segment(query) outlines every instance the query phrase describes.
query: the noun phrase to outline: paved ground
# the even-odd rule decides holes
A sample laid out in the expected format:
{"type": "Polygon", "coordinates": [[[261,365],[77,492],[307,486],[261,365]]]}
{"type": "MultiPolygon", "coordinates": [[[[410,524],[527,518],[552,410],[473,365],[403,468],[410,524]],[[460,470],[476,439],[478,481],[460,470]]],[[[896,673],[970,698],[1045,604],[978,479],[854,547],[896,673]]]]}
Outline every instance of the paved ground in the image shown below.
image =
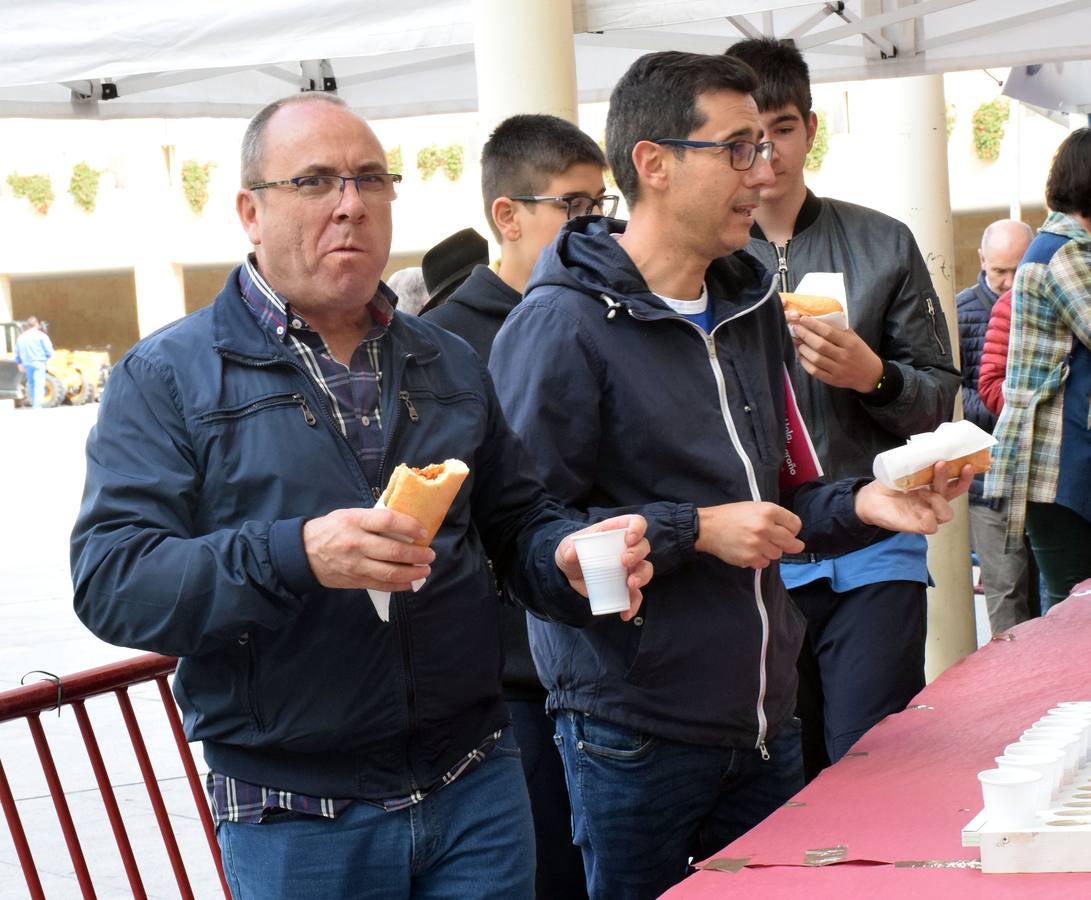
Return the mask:
{"type": "MultiPolygon", "coordinates": [[[[134,651],[108,646],[89,634],[72,612],[67,540],[80,502],[84,473],[83,443],[99,409],[94,406],[35,411],[0,408],[0,468],[4,483],[0,520],[0,691],[18,686],[22,677],[34,670],[68,674],[130,657],[134,651]]],[[[0,724],[0,754],[49,899],[81,896],[29,734],[24,722],[0,724]]],[[[100,899],[131,897],[71,710],[59,716],[48,712],[42,718],[100,899]]],[[[87,704],[127,823],[148,895],[156,899],[179,896],[116,703],[110,697],[87,704]]],[[[134,701],[197,896],[202,899],[222,896],[156,689],[134,691],[134,701]]],[[[0,823],[0,899],[28,897],[8,829],[0,823]]]]}
{"type": "MultiPolygon", "coordinates": [[[[97,414],[97,405],[33,411],[0,408],[0,470],[3,486],[0,520],[0,692],[18,686],[23,675],[34,670],[68,674],[133,656],[133,651],[110,646],[94,638],[74,616],[68,566],[68,538],[80,502],[84,473],[83,444],[97,414]]],[[[60,715],[45,712],[41,717],[99,898],[132,898],[71,709],[60,715]]],[[[116,701],[106,696],[87,705],[127,827],[149,898],[177,898],[179,894],[116,701]]],[[[23,721],[0,724],[0,754],[48,899],[81,897],[28,729],[23,721]]],[[[135,689],[133,700],[197,898],[223,897],[156,688],[135,689]]],[[[0,817],[0,899],[29,897],[6,823],[0,817]]]]}

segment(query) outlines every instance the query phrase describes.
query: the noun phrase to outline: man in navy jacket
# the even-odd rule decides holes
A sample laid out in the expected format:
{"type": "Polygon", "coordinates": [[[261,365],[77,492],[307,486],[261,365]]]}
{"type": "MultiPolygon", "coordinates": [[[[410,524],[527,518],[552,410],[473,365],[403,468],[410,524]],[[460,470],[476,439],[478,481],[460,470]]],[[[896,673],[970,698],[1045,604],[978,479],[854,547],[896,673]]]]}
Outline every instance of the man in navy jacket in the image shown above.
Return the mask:
{"type": "Polygon", "coordinates": [[[797,656],[804,627],[779,578],[778,557],[807,548],[835,553],[880,538],[887,528],[931,531],[952,515],[946,499],[966,490],[971,470],[949,486],[936,477],[932,489],[905,496],[859,480],[779,488],[785,449],[785,368],[794,352],[771,276],[751,257],[734,252],[747,243],[759,189],[772,178],[748,65],[724,57],[664,51],[636,60],[612,92],[607,124],[607,158],[631,211],[631,221],[580,219],[567,223],[536,265],[523,301],[510,313],[494,344],[490,363],[506,413],[532,453],[552,492],[590,513],[620,506],[647,515],[657,578],[637,616],[627,621],[597,621],[582,629],[530,619],[531,650],[549,696],[571,796],[576,841],[583,853],[592,898],[654,898],[684,876],[688,858],[704,858],[749,828],[803,787],[798,725],[794,718],[797,656]]]}
{"type": "MultiPolygon", "coordinates": [[[[174,688],[190,740],[203,740],[210,794],[227,877],[234,897],[532,897],[535,848],[526,790],[499,689],[501,657],[491,562],[529,608],[579,628],[591,618],[569,536],[581,523],[546,495],[500,411],[486,368],[466,344],[429,324],[393,311],[394,296],[379,279],[388,258],[396,177],[371,129],[337,98],[316,92],[279,100],[256,115],[244,136],[238,214],[255,251],[230,277],[212,305],[140,341],[116,366],[88,445],[87,485],[71,544],[76,611],[95,634],[113,643],[181,656],[174,688]],[[429,549],[402,541],[423,536],[419,521],[373,506],[396,463],[422,466],[454,456],[472,471],[429,549]],[[389,622],[382,621],[368,589],[393,593],[389,622]],[[417,594],[409,584],[428,578],[417,594]]],[[[626,527],[632,616],[650,572],[642,518],[628,515],[593,527],[626,527]]]]}

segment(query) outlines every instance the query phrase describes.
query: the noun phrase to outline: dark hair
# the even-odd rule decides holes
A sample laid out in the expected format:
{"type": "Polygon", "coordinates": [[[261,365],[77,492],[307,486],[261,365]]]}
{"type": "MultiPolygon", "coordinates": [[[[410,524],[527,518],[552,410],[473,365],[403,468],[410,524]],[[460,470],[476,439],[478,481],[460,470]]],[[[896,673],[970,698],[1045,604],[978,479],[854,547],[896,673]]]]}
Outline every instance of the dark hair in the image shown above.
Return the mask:
{"type": "MultiPolygon", "coordinates": [[[[705,117],[697,108],[697,100],[702,94],[723,91],[751,94],[756,86],[756,76],[746,63],[725,56],[672,51],[645,54],[633,63],[614,88],[610,99],[606,129],[607,156],[617,185],[631,208],[639,199],[638,176],[632,160],[633,147],[640,141],[664,138],[686,138],[705,123],[705,117]]],[[[674,151],[680,156],[681,147],[674,151]]]]}
{"type": "Polygon", "coordinates": [[[1086,217],[1091,217],[1091,128],[1085,127],[1071,132],[1058,148],[1048,176],[1046,188],[1046,203],[1051,210],[1067,214],[1073,213],[1086,217]]]}
{"type": "Polygon", "coordinates": [[[759,82],[753,96],[761,113],[780,109],[789,105],[794,105],[806,121],[812,109],[809,68],[802,55],[790,39],[758,38],[738,42],[727,49],[725,54],[748,64],[756,73],[759,82]]]}
{"type": "Polygon", "coordinates": [[[521,114],[507,118],[496,127],[483,147],[481,158],[482,193],[486,220],[498,241],[501,237],[492,217],[492,204],[498,197],[540,194],[552,179],[577,164],[586,163],[606,168],[606,159],[599,146],[574,124],[557,116],[542,114],[521,114]]]}
{"type": "Polygon", "coordinates": [[[346,103],[336,95],[318,91],[307,91],[281,98],[266,105],[250,120],[241,143],[241,184],[243,188],[263,180],[262,169],[264,148],[263,141],[265,131],[271,118],[284,106],[308,102],[324,102],[346,108],[346,103]]]}

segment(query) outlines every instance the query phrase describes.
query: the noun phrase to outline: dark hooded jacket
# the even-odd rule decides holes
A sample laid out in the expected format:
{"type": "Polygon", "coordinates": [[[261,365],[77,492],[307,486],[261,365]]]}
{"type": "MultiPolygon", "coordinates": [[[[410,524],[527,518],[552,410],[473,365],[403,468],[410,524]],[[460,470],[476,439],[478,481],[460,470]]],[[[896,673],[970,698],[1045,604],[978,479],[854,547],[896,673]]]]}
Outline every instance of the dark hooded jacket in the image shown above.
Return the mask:
{"type": "Polygon", "coordinates": [[[795,356],[771,277],[753,258],[741,253],[714,262],[705,275],[716,324],[709,335],[657,299],[611,233],[623,231],[623,222],[584,218],[568,223],[539,260],[523,300],[510,314],[493,347],[490,366],[508,419],[525,441],[551,491],[593,516],[627,508],[647,513],[655,572],[639,615],[626,624],[616,616],[600,616],[583,630],[530,619],[531,649],[549,695],[548,708],[577,710],[661,737],[710,746],[756,747],[794,713],[796,684],[795,664],[803,633],[802,618],[789,599],[775,563],[762,571],[736,567],[695,551],[694,507],[755,500],[781,502],[803,518],[802,540],[816,552],[847,552],[887,533],[863,525],[852,510],[855,481],[806,484],[782,496],[778,480],[785,451],[785,366],[795,356]]]}

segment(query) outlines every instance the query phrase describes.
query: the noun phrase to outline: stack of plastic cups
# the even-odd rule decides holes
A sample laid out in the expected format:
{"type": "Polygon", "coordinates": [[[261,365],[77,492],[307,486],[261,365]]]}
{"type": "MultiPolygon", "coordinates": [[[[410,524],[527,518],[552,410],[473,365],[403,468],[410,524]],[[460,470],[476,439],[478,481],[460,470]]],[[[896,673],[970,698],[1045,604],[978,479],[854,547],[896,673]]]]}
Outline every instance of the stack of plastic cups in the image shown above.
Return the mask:
{"type": "Polygon", "coordinates": [[[1057,706],[1052,708],[1047,712],[1046,716],[1039,720],[1039,725],[1048,725],[1058,724],[1066,726],[1078,726],[1082,731],[1084,740],[1083,751],[1081,757],[1081,767],[1087,764],[1091,755],[1091,709],[1083,710],[1078,708],[1057,706]]]}
{"type": "Polygon", "coordinates": [[[1007,746],[1003,755],[995,758],[998,768],[1022,768],[1038,772],[1043,776],[1038,786],[1036,809],[1043,811],[1049,809],[1060,789],[1063,771],[1064,753],[1046,746],[1016,743],[1007,746]]]}
{"type": "Polygon", "coordinates": [[[1062,751],[1064,755],[1064,767],[1063,784],[1070,784],[1074,779],[1079,766],[1084,742],[1083,734],[1079,730],[1060,726],[1040,726],[1036,725],[1024,731],[1019,743],[1040,747],[1047,747],[1062,751]]]}

